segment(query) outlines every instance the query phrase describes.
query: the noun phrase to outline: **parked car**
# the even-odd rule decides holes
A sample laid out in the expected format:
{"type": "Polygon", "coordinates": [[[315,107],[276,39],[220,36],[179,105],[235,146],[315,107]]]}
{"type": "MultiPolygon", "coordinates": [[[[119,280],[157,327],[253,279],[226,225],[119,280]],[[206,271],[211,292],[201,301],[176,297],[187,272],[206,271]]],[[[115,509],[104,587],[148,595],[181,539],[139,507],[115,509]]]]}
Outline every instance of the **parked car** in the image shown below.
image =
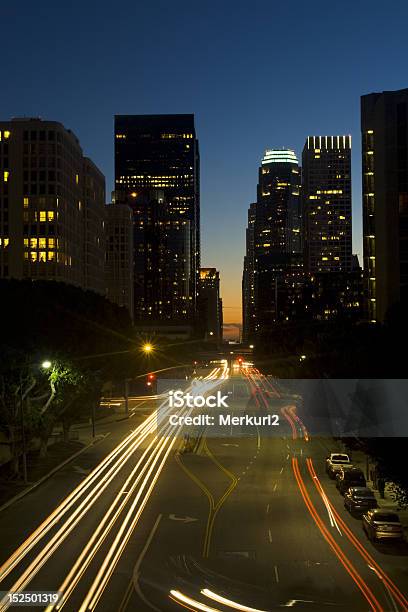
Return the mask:
{"type": "Polygon", "coordinates": [[[331,453],[326,459],[326,471],[330,478],[334,479],[336,475],[342,467],[347,466],[352,466],[349,455],[344,453],[336,453],[331,453]]]}
{"type": "Polygon", "coordinates": [[[340,471],[336,474],[336,487],[343,496],[349,488],[354,487],[366,487],[366,480],[363,473],[361,469],[353,467],[342,467],[340,471]]]}
{"type": "Polygon", "coordinates": [[[344,507],[352,514],[361,514],[370,510],[378,507],[377,501],[372,490],[366,487],[352,487],[347,490],[344,497],[344,507]]]}
{"type": "Polygon", "coordinates": [[[402,540],[403,538],[403,529],[398,514],[392,511],[380,509],[373,509],[364,514],[362,520],[362,526],[368,537],[371,541],[376,542],[383,539],[402,540]]]}

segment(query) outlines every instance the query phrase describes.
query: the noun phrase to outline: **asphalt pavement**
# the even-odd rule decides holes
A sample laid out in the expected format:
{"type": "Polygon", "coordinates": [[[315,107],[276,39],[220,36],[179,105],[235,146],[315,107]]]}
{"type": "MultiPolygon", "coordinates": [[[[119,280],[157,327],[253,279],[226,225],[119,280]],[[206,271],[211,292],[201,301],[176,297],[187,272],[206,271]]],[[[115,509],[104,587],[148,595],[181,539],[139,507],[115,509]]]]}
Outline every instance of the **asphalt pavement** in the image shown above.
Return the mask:
{"type": "MultiPolygon", "coordinates": [[[[105,439],[0,515],[1,558],[0,577],[2,590],[59,591],[64,595],[61,604],[42,609],[75,612],[95,609],[105,612],[200,610],[277,610],[290,607],[300,610],[379,611],[408,610],[408,559],[406,545],[372,545],[366,538],[359,519],[351,517],[343,506],[343,499],[323,470],[326,455],[337,448],[335,440],[310,436],[307,429],[307,415],[297,416],[296,407],[281,397],[272,380],[252,368],[228,372],[222,367],[200,373],[216,388],[227,392],[234,388],[229,411],[234,416],[278,414],[278,426],[230,426],[214,432],[209,426],[201,428],[194,445],[187,444],[182,429],[176,435],[157,435],[154,402],[128,420],[106,424],[105,439]]],[[[9,609],[4,599],[0,611],[9,609]]]]}

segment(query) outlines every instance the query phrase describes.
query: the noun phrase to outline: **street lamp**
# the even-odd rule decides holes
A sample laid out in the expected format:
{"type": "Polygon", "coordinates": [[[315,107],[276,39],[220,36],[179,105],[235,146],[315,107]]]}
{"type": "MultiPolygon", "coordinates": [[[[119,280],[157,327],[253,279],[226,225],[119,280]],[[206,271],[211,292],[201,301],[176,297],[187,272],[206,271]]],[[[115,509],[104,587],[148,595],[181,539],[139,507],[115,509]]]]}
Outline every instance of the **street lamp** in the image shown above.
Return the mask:
{"type": "Polygon", "coordinates": [[[44,360],[41,365],[42,368],[46,370],[48,370],[52,365],[51,361],[47,360],[44,360]]]}
{"type": "Polygon", "coordinates": [[[154,349],[153,345],[150,343],[145,343],[142,348],[143,352],[147,354],[151,353],[154,349]]]}

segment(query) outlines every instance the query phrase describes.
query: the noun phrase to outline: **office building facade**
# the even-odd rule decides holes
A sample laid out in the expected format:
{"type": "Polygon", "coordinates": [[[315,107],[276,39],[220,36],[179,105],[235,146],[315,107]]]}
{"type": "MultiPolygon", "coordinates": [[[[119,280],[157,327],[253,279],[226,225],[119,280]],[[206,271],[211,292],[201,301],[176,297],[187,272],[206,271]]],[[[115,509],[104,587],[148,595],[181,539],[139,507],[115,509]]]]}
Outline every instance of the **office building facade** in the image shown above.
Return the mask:
{"type": "Polygon", "coordinates": [[[251,341],[255,335],[270,328],[279,321],[289,320],[292,315],[293,307],[299,295],[299,284],[302,280],[303,272],[301,257],[301,239],[300,168],[294,151],[286,149],[272,149],[266,151],[259,169],[256,203],[250,207],[248,219],[247,242],[247,250],[244,262],[243,285],[243,319],[244,323],[243,336],[245,342],[251,341]]]}
{"type": "Polygon", "coordinates": [[[310,274],[325,272],[350,272],[352,265],[352,209],[351,186],[351,136],[308,136],[302,154],[302,189],[303,211],[304,258],[306,271],[310,274]]]}
{"type": "Polygon", "coordinates": [[[0,273],[2,277],[21,279],[25,278],[62,281],[104,294],[104,255],[105,251],[104,226],[105,178],[90,159],[84,157],[79,141],[73,133],[57,122],[23,118],[0,122],[0,163],[1,167],[0,184],[0,273]]]}
{"type": "Polygon", "coordinates": [[[384,322],[390,307],[407,297],[408,281],[408,88],[403,90],[374,93],[362,96],[361,101],[362,160],[363,183],[362,187],[363,203],[363,242],[365,313],[368,320],[372,322],[384,322]]]}
{"type": "Polygon", "coordinates": [[[222,341],[223,331],[223,321],[222,300],[220,296],[220,280],[219,271],[214,268],[200,268],[199,295],[199,306],[201,329],[205,340],[218,343],[222,341]]]}
{"type": "Polygon", "coordinates": [[[196,324],[200,259],[200,205],[199,182],[199,152],[193,115],[120,115],[115,117],[115,203],[129,205],[133,212],[134,234],[134,320],[142,322],[164,324],[196,324]]]}
{"type": "Polygon", "coordinates": [[[131,317],[133,317],[133,219],[132,211],[127,205],[110,204],[105,207],[105,229],[106,245],[105,268],[105,295],[111,301],[127,309],[131,317]]]}
{"type": "Polygon", "coordinates": [[[255,332],[256,311],[255,310],[255,263],[254,240],[254,231],[255,219],[256,203],[252,203],[249,208],[248,213],[248,223],[246,231],[246,252],[244,257],[244,261],[242,281],[242,340],[244,344],[248,344],[254,336],[255,332]]]}

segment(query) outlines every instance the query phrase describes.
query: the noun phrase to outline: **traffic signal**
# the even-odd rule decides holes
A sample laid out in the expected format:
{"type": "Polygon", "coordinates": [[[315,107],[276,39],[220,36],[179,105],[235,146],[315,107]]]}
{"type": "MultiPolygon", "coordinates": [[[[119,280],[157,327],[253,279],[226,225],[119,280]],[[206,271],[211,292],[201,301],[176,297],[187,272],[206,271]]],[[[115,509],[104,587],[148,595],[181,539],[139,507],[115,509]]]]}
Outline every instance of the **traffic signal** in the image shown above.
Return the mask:
{"type": "Polygon", "coordinates": [[[147,386],[151,386],[155,378],[155,375],[153,373],[149,373],[151,374],[148,374],[146,382],[147,386]]]}

